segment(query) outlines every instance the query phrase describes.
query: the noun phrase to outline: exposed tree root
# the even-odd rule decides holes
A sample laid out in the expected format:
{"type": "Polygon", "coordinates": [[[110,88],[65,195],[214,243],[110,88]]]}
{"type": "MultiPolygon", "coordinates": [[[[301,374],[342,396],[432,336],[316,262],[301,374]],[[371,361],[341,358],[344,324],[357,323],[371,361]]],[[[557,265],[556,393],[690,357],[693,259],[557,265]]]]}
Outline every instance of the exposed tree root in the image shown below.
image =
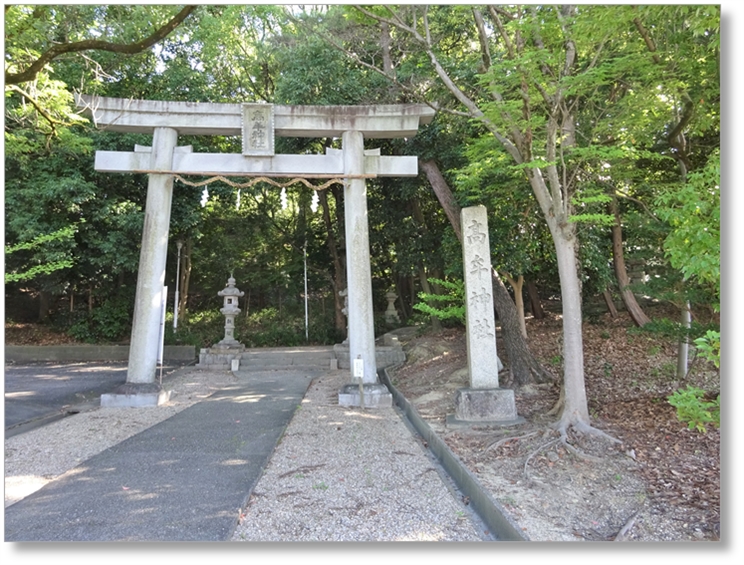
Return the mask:
{"type": "Polygon", "coordinates": [[[578,420],[574,421],[570,421],[566,418],[562,418],[558,421],[550,426],[560,433],[562,439],[566,442],[568,441],[568,430],[572,429],[579,434],[584,435],[589,435],[599,437],[608,441],[620,444],[624,442],[610,435],[603,431],[596,428],[585,422],[578,420]]]}
{"type": "Polygon", "coordinates": [[[564,406],[565,402],[565,393],[564,388],[562,385],[560,389],[560,394],[558,399],[555,404],[546,414],[548,416],[554,416],[560,413],[564,406]]]}
{"type": "Polygon", "coordinates": [[[638,510],[632,515],[623,527],[618,533],[615,537],[613,541],[625,541],[628,537],[628,535],[635,522],[640,510],[638,510]]]}
{"type": "Polygon", "coordinates": [[[528,478],[527,468],[529,463],[532,458],[542,451],[561,441],[561,438],[558,438],[541,445],[529,455],[525,461],[523,468],[523,475],[528,478]]]}
{"type": "Polygon", "coordinates": [[[538,432],[535,431],[521,436],[515,436],[507,437],[492,443],[486,447],[483,451],[485,453],[493,449],[497,448],[501,445],[507,442],[513,441],[517,441],[519,440],[528,438],[537,434],[538,432]]]}
{"type": "Polygon", "coordinates": [[[568,443],[567,438],[561,437],[560,439],[563,446],[569,451],[578,457],[582,459],[587,460],[594,462],[601,462],[603,458],[593,456],[586,453],[580,450],[568,443]]]}

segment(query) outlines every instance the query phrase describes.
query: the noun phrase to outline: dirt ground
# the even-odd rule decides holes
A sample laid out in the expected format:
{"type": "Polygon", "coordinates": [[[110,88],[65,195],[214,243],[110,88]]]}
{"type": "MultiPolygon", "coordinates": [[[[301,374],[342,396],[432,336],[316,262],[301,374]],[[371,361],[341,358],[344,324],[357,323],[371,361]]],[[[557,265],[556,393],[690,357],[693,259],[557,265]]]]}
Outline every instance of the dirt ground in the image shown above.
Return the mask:
{"type": "MultiPolygon", "coordinates": [[[[571,443],[588,458],[564,449],[550,425],[556,419],[545,415],[560,397],[557,383],[515,389],[517,412],[526,422],[509,428],[482,425],[466,428],[447,427],[446,416],[454,413],[454,395],[457,388],[468,386],[466,351],[463,330],[448,329],[438,334],[415,337],[403,344],[409,361],[393,373],[393,383],[520,526],[528,538],[535,541],[709,541],[720,540],[720,430],[709,427],[705,434],[687,429],[665,397],[690,383],[707,390],[719,391],[719,373],[711,366],[696,360],[683,383],[676,380],[676,344],[653,336],[629,332],[632,323],[623,311],[615,320],[606,315],[584,324],[585,379],[592,424],[623,443],[571,436],[571,443]]],[[[527,319],[529,348],[553,374],[561,375],[560,345],[561,319],[553,313],[543,320],[527,319]]],[[[498,353],[508,370],[500,375],[500,386],[509,386],[508,362],[501,339],[497,340],[498,353]]],[[[652,317],[663,313],[650,311],[652,317]]]]}

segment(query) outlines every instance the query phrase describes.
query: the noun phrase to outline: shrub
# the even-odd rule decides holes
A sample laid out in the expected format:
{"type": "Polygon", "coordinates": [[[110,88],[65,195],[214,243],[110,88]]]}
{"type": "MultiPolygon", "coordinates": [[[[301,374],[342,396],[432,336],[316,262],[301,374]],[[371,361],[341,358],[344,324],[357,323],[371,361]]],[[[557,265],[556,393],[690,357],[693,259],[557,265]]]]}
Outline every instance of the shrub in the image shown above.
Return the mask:
{"type": "Polygon", "coordinates": [[[70,326],[67,332],[70,336],[78,340],[89,343],[96,343],[116,341],[127,337],[131,330],[132,308],[132,301],[128,295],[116,295],[97,306],[88,314],[87,313],[70,326]]]}
{"type": "Polygon", "coordinates": [[[708,330],[705,335],[694,340],[699,355],[708,361],[712,362],[716,368],[720,368],[720,332],[708,330]]]}
{"type": "Polygon", "coordinates": [[[413,308],[430,316],[434,316],[441,321],[455,321],[461,323],[465,323],[465,308],[464,285],[463,280],[448,281],[432,278],[428,280],[435,284],[439,285],[445,289],[446,293],[442,295],[419,292],[418,297],[423,301],[414,305],[413,308]]]}
{"type": "Polygon", "coordinates": [[[720,395],[710,401],[705,399],[705,391],[699,388],[688,385],[687,389],[680,389],[666,399],[670,404],[676,408],[678,420],[688,423],[688,429],[696,429],[703,434],[707,432],[706,424],[712,424],[718,428],[720,425],[720,395]]]}

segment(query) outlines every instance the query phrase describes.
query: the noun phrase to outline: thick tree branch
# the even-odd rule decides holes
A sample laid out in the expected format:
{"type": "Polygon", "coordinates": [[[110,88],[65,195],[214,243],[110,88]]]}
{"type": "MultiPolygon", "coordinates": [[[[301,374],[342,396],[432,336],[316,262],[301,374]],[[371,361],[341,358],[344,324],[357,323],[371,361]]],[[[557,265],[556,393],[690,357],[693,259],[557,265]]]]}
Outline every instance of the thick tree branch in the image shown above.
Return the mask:
{"type": "Polygon", "coordinates": [[[647,46],[647,47],[652,54],[652,58],[656,64],[660,64],[661,60],[656,53],[656,46],[647,29],[645,28],[640,20],[637,16],[633,21],[640,34],[647,46]]]}
{"type": "Polygon", "coordinates": [[[489,47],[488,38],[482,13],[475,7],[472,9],[478,33],[481,50],[481,54],[483,62],[484,72],[491,68],[492,63],[490,51],[489,47]]]}
{"type": "Polygon", "coordinates": [[[120,44],[97,40],[86,40],[77,42],[53,45],[25,70],[18,73],[5,73],[5,85],[17,84],[33,80],[45,66],[60,55],[91,50],[100,50],[130,55],[142,52],[151,47],[166,37],[188,17],[198,6],[185,6],[175,17],[148,37],[138,42],[127,44],[120,44]]]}
{"type": "Polygon", "coordinates": [[[53,131],[56,131],[56,125],[70,125],[55,119],[45,111],[31,95],[16,85],[8,85],[8,88],[20,94],[25,99],[33,105],[36,110],[44,119],[48,121],[53,131]]]}
{"type": "Polygon", "coordinates": [[[507,50],[507,54],[509,59],[515,59],[515,52],[508,34],[507,34],[497,10],[494,6],[489,6],[489,11],[494,22],[497,26],[500,34],[503,40],[507,50]]]}
{"type": "Polygon", "coordinates": [[[416,41],[424,46],[424,50],[429,58],[438,76],[445,86],[458,101],[467,108],[471,116],[480,120],[501,144],[517,163],[522,163],[524,159],[519,149],[506,137],[501,133],[493,122],[487,118],[474,101],[469,98],[455,83],[440,63],[436,55],[427,43],[426,39],[419,34],[416,30],[401,23],[399,19],[393,20],[376,15],[360,6],[354,7],[369,17],[379,22],[385,22],[412,35],[416,41]]]}

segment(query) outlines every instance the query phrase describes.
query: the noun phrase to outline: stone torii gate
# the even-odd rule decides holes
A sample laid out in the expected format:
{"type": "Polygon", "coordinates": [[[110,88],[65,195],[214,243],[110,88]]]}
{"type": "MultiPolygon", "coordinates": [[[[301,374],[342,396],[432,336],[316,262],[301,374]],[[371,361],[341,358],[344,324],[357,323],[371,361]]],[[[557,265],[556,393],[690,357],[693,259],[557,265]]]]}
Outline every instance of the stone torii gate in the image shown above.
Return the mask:
{"type": "Polygon", "coordinates": [[[91,113],[96,126],[110,131],[153,134],[152,147],[136,146],[133,152],[96,151],[95,171],[116,173],[148,173],[148,185],[127,378],[126,383],[115,392],[109,405],[158,405],[168,396],[155,381],[161,313],[161,294],[164,283],[174,175],[294,177],[307,178],[343,178],[348,291],[349,352],[352,377],[359,374],[359,359],[363,365],[363,394],[371,405],[384,387],[377,378],[365,179],[381,176],[416,176],[418,172],[417,158],[408,156],[381,156],[379,150],[364,150],[364,138],[397,138],[415,136],[420,125],[433,120],[434,110],[424,105],[324,106],[277,106],[269,104],[229,104],[156,101],[80,96],[77,103],[91,113]],[[274,153],[274,136],[297,137],[341,137],[343,150],[328,149],[325,155],[283,155],[274,153]],[[177,147],[178,135],[200,135],[243,136],[243,154],[193,153],[191,146],[177,147]]]}

